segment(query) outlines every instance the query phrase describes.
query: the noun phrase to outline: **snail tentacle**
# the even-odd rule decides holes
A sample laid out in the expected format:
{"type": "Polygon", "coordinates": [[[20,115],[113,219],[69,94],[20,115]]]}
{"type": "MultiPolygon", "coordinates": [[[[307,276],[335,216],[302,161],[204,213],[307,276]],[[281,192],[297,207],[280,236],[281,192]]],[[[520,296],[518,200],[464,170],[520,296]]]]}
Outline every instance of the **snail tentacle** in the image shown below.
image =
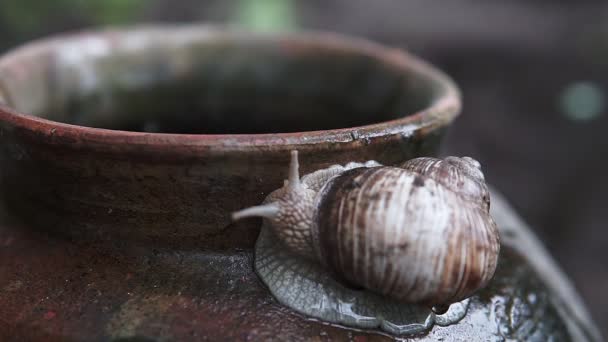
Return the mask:
{"type": "Polygon", "coordinates": [[[262,217],[266,218],[271,219],[277,216],[280,210],[277,204],[273,203],[265,204],[258,206],[251,207],[232,213],[232,220],[236,221],[244,218],[253,217],[262,217]]]}
{"type": "Polygon", "coordinates": [[[301,185],[299,174],[299,167],[298,154],[297,150],[293,150],[292,152],[291,150],[291,157],[289,169],[289,176],[287,186],[291,189],[297,190],[301,185]]]}

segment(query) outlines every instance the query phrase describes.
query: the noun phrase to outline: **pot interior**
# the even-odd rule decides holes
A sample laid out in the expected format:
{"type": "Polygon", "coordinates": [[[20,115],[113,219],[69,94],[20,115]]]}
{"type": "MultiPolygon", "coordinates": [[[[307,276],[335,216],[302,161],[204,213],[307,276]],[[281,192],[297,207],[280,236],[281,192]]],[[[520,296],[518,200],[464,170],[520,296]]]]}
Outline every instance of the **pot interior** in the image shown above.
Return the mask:
{"type": "Polygon", "coordinates": [[[312,36],[284,38],[196,32],[143,32],[79,36],[47,42],[42,48],[19,50],[12,55],[21,58],[6,58],[0,69],[0,84],[10,105],[22,112],[61,122],[93,127],[132,131],[207,134],[291,132],[332,129],[359,126],[390,120],[415,113],[430,106],[434,98],[431,83],[401,63],[397,65],[387,52],[376,46],[376,50],[335,39],[316,39],[312,36]],[[20,77],[15,77],[16,63],[23,65],[20,77]]]}

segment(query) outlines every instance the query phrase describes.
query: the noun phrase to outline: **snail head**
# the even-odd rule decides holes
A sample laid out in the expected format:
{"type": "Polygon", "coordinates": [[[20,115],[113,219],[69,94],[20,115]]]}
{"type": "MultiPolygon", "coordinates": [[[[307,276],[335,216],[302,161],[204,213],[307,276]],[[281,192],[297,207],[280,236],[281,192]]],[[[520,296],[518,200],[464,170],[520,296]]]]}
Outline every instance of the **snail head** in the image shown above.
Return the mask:
{"type": "Polygon", "coordinates": [[[313,205],[315,192],[302,183],[299,176],[299,168],[298,155],[297,151],[291,151],[291,158],[288,179],[284,181],[283,187],[271,193],[262,205],[248,208],[232,213],[232,220],[238,220],[249,217],[261,217],[268,221],[275,235],[293,252],[309,258],[314,258],[314,254],[312,245],[311,230],[314,211],[313,205]]]}

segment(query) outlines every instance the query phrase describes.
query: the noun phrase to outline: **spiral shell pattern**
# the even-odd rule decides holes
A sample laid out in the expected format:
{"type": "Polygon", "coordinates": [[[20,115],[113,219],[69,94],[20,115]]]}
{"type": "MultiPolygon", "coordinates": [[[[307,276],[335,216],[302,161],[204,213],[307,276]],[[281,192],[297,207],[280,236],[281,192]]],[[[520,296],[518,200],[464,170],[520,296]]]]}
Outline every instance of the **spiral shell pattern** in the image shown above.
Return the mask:
{"type": "Polygon", "coordinates": [[[431,178],[435,180],[467,200],[478,202],[482,205],[489,208],[489,191],[485,182],[485,178],[482,172],[479,162],[469,157],[448,157],[444,159],[440,159],[428,157],[422,157],[409,160],[400,165],[400,168],[412,171],[431,178]]]}
{"type": "MultiPolygon", "coordinates": [[[[324,185],[316,198],[312,239],[318,258],[337,278],[404,302],[422,303],[431,305],[453,303],[469,296],[476,290],[486,285],[493,275],[496,267],[499,248],[499,240],[496,226],[488,212],[489,206],[483,205],[484,201],[470,201],[471,192],[464,197],[453,190],[459,186],[449,187],[422,172],[393,167],[372,167],[349,170],[333,178],[324,185]]],[[[481,197],[486,195],[482,190],[481,197]]]]}

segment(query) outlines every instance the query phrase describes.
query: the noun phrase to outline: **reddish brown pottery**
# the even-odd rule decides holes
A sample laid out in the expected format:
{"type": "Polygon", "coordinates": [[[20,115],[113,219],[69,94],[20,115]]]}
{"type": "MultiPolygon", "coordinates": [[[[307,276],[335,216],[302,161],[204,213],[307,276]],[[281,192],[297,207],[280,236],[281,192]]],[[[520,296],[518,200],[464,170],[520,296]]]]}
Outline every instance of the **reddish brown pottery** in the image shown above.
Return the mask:
{"type": "Polygon", "coordinates": [[[442,134],[461,109],[458,91],[449,79],[429,65],[408,54],[369,42],[325,33],[282,35],[260,35],[202,26],[167,26],[79,33],[30,43],[0,57],[0,189],[6,210],[0,231],[0,336],[9,339],[59,340],[95,340],[145,338],[154,340],[267,338],[290,339],[324,335],[342,339],[357,333],[306,319],[277,304],[253,274],[251,250],[259,230],[259,220],[232,224],[228,215],[234,210],[260,203],[269,192],[283,184],[290,150],[299,149],[303,174],[336,163],[374,159],[390,165],[418,156],[435,154],[442,134]]]}
{"type": "MultiPolygon", "coordinates": [[[[390,165],[418,156],[436,154],[442,134],[461,109],[458,90],[446,76],[411,55],[365,41],[328,34],[257,35],[218,28],[194,26],[164,26],[81,33],[31,43],[0,57],[0,190],[5,209],[0,214],[0,340],[64,341],[327,340],[377,341],[392,338],[377,331],[359,331],[308,319],[278,304],[252,271],[252,249],[261,221],[230,222],[230,212],[260,203],[270,191],[282,186],[290,150],[299,149],[303,174],[336,163],[374,159],[390,165]]],[[[503,251],[494,282],[471,299],[469,313],[460,324],[437,328],[416,338],[424,340],[560,339],[575,335],[597,339],[581,305],[552,290],[547,284],[565,284],[532,240],[535,264],[522,251],[518,234],[506,229],[503,251]]],[[[514,229],[510,212],[498,203],[498,226],[514,229]]]]}
{"type": "Polygon", "coordinates": [[[304,173],[332,164],[373,159],[390,165],[417,156],[435,154],[441,134],[459,112],[460,104],[457,88],[443,75],[413,56],[364,41],[327,34],[301,34],[282,36],[262,36],[203,27],[164,27],[80,34],[39,41],[10,52],[0,60],[0,153],[2,160],[1,190],[10,210],[29,225],[75,239],[135,243],[181,249],[214,249],[251,248],[258,231],[247,224],[230,225],[229,212],[261,202],[269,191],[281,186],[290,149],[300,150],[304,173]],[[176,134],[125,131],[126,129],[184,133],[176,134]]]}

